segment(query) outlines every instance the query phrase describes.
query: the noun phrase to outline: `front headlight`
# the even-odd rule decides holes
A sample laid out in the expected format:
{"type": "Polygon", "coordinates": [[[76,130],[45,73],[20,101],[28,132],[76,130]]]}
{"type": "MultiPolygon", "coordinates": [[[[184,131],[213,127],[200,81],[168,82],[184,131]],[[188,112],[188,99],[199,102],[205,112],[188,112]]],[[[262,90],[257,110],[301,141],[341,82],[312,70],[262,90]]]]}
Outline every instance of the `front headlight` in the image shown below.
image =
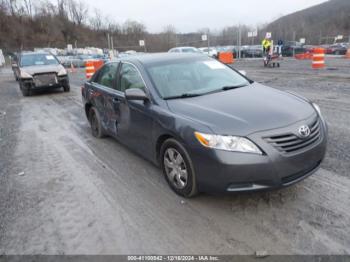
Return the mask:
{"type": "Polygon", "coordinates": [[[33,76],[28,73],[24,71],[21,71],[20,74],[20,78],[24,79],[33,78],[31,77],[33,76]]]}
{"type": "Polygon", "coordinates": [[[261,155],[263,154],[261,150],[252,142],[246,138],[242,137],[232,136],[224,136],[207,134],[196,132],[195,131],[195,136],[200,143],[204,146],[210,148],[218,149],[220,150],[240,152],[249,153],[259,154],[261,155]]]}
{"type": "Polygon", "coordinates": [[[312,104],[312,105],[318,114],[321,116],[321,110],[319,106],[317,104],[313,103],[312,104]]]}
{"type": "Polygon", "coordinates": [[[58,72],[58,76],[66,76],[67,74],[67,72],[65,68],[63,68],[58,72]]]}

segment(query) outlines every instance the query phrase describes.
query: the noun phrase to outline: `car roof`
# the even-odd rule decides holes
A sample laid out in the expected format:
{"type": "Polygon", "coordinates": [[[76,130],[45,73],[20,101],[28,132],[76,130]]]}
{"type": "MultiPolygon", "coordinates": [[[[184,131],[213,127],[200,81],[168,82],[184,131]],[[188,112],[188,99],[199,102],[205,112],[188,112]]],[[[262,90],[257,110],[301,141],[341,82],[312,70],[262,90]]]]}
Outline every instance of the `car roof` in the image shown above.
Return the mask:
{"type": "Polygon", "coordinates": [[[155,53],[151,54],[148,54],[138,55],[122,58],[117,60],[122,61],[137,62],[145,65],[161,63],[173,61],[178,60],[176,61],[182,60],[186,60],[196,58],[198,58],[211,59],[206,56],[202,54],[192,53],[155,53]]]}
{"type": "Polygon", "coordinates": [[[179,46],[181,47],[176,47],[172,49],[178,49],[189,48],[198,49],[196,47],[190,46],[179,46]]]}

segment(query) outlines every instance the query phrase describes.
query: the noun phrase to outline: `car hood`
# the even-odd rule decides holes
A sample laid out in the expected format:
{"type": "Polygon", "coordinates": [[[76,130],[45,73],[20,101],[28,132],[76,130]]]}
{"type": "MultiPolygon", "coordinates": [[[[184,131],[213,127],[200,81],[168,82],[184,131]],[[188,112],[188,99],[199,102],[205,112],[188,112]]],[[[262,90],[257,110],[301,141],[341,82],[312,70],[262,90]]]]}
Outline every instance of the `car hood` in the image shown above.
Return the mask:
{"type": "Polygon", "coordinates": [[[308,118],[316,114],[314,108],[306,101],[294,95],[271,88],[255,83],[249,86],[227,91],[197,97],[181,99],[167,100],[168,106],[173,113],[178,114],[197,122],[204,124],[217,134],[246,136],[255,132],[284,127],[308,118]]]}
{"type": "Polygon", "coordinates": [[[38,66],[33,66],[21,67],[21,70],[31,75],[33,75],[39,73],[46,73],[55,72],[57,73],[64,68],[62,65],[42,65],[38,66]]]}

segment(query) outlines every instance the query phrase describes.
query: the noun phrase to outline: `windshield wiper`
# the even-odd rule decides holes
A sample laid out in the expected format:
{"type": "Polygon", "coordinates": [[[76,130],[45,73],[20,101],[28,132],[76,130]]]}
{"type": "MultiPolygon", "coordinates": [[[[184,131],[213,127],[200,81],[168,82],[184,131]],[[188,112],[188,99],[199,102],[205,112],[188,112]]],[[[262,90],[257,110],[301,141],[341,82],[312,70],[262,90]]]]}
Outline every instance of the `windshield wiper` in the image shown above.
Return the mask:
{"type": "Polygon", "coordinates": [[[168,100],[172,99],[185,98],[189,98],[199,96],[201,96],[201,94],[189,93],[183,93],[183,94],[175,96],[166,97],[163,99],[168,100]]]}
{"type": "Polygon", "coordinates": [[[229,86],[225,86],[220,89],[212,91],[205,93],[200,94],[196,93],[184,93],[180,95],[167,97],[163,98],[166,100],[182,98],[189,98],[199,96],[206,95],[219,92],[221,91],[225,91],[234,89],[244,87],[249,85],[246,84],[241,84],[243,85],[229,86]]]}
{"type": "Polygon", "coordinates": [[[225,86],[220,89],[224,91],[225,91],[239,88],[247,86],[247,84],[242,84],[244,85],[229,86],[225,86]]]}

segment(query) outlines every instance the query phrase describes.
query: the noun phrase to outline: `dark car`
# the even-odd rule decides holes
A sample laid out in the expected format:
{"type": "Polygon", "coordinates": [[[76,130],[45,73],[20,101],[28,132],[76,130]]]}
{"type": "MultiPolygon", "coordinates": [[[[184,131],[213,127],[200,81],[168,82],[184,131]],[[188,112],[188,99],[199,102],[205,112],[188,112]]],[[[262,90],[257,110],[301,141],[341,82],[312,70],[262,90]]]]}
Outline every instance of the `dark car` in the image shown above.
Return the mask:
{"type": "Polygon", "coordinates": [[[20,88],[24,96],[30,96],[33,90],[62,87],[65,92],[70,92],[70,87],[68,75],[66,69],[62,66],[57,58],[53,55],[49,53],[41,52],[29,52],[20,54],[17,63],[12,65],[15,72],[15,75],[19,82],[20,88]]]}
{"type": "Polygon", "coordinates": [[[326,50],[326,54],[337,55],[344,55],[346,54],[348,49],[345,45],[341,44],[337,44],[329,46],[326,50]]]}
{"type": "Polygon", "coordinates": [[[243,48],[242,47],[241,53],[241,57],[244,58],[259,58],[263,57],[263,50],[262,46],[247,46],[243,48]]]}
{"type": "Polygon", "coordinates": [[[251,81],[233,69],[207,56],[190,54],[157,54],[153,55],[136,56],[105,64],[82,88],[83,103],[94,137],[112,136],[145,158],[160,166],[170,187],[179,195],[190,197],[199,192],[231,192],[263,190],[288,186],[300,181],[316,171],[325,155],[327,140],[327,127],[318,106],[297,95],[280,91],[251,81]]]}
{"type": "Polygon", "coordinates": [[[286,42],[282,47],[282,56],[287,57],[292,57],[299,54],[303,54],[307,52],[307,49],[301,44],[297,42],[293,41],[288,41],[290,42],[286,42]]]}

